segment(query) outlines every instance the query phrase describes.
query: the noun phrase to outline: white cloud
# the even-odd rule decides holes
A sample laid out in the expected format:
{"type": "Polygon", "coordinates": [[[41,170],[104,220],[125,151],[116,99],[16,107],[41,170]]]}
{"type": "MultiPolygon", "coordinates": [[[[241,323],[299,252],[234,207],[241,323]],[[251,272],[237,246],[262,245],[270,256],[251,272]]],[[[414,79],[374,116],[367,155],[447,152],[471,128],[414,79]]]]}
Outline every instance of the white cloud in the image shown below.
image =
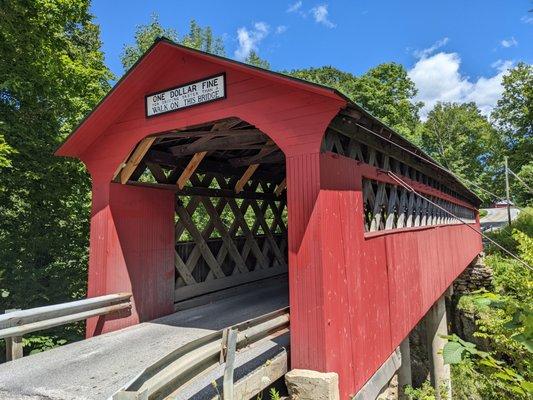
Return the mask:
{"type": "Polygon", "coordinates": [[[302,1],[298,1],[294,3],[289,5],[288,9],[286,11],[289,13],[295,12],[301,9],[303,2],[302,1]]]}
{"type": "Polygon", "coordinates": [[[287,28],[288,27],[284,25],[280,25],[276,27],[275,33],[277,34],[281,34],[285,32],[286,32],[287,28]]]}
{"type": "Polygon", "coordinates": [[[450,38],[446,37],[436,42],[431,46],[428,48],[421,50],[415,50],[413,53],[415,57],[420,58],[424,58],[435,52],[435,51],[444,46],[449,42],[449,39],[450,38]]]}
{"type": "Polygon", "coordinates": [[[253,29],[249,30],[244,27],[239,28],[237,32],[237,39],[239,43],[239,47],[235,51],[235,57],[240,60],[246,59],[252,50],[257,51],[259,43],[269,34],[270,30],[269,25],[264,22],[258,22],[254,24],[253,29]]]}
{"type": "Polygon", "coordinates": [[[512,66],[512,62],[499,60],[491,66],[496,69],[496,73],[488,77],[481,77],[474,81],[460,72],[461,58],[457,53],[450,53],[440,52],[435,54],[425,52],[408,72],[409,76],[415,83],[418,89],[416,100],[424,102],[424,108],[420,111],[423,119],[438,101],[461,103],[475,101],[483,114],[489,115],[503,91],[501,83],[504,74],[512,66]]]}
{"type": "Polygon", "coordinates": [[[329,20],[328,15],[329,14],[328,10],[328,6],[327,4],[323,4],[315,7],[310,10],[316,22],[324,25],[329,28],[333,28],[337,26],[333,23],[333,22],[329,20]]]}
{"type": "Polygon", "coordinates": [[[528,24],[533,24],[533,16],[529,15],[524,15],[521,19],[522,22],[528,24]]]}
{"type": "Polygon", "coordinates": [[[505,39],[500,42],[501,45],[505,48],[513,47],[518,45],[518,44],[517,40],[513,37],[509,38],[511,39],[505,39]]]}

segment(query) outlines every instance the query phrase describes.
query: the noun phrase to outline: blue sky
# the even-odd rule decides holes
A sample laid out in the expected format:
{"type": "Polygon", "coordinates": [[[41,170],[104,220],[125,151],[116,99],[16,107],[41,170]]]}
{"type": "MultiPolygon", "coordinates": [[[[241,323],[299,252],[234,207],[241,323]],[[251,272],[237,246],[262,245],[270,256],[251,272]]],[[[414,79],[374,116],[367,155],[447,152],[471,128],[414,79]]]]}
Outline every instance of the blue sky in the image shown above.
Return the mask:
{"type": "Polygon", "coordinates": [[[120,77],[123,72],[119,57],[125,43],[132,43],[136,26],[149,22],[151,13],[157,13],[163,26],[177,29],[179,35],[186,34],[190,19],[196,19],[201,26],[210,25],[217,36],[223,37],[228,57],[244,58],[252,48],[271,63],[273,70],[286,70],[316,66],[330,65],[359,75],[379,63],[394,61],[403,64],[419,88],[419,99],[426,103],[425,112],[437,101],[475,101],[485,113],[490,112],[501,93],[501,78],[507,68],[519,61],[533,63],[533,11],[533,2],[526,0],[450,0],[444,1],[414,0],[290,1],[223,1],[141,0],[125,1],[93,0],[92,11],[100,27],[107,65],[120,77]]]}

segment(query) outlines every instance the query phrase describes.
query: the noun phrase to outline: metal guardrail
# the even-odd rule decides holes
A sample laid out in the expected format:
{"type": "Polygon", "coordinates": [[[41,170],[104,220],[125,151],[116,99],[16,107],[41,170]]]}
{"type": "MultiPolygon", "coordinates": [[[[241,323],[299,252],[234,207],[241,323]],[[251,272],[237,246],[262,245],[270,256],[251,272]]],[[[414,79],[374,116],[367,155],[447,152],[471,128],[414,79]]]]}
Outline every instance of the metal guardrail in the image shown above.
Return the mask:
{"type": "Polygon", "coordinates": [[[287,307],[259,317],[210,334],[191,342],[173,351],[145,369],[130,382],[112,396],[112,400],[124,400],[141,399],[145,400],[162,399],[174,393],[193,379],[208,372],[220,364],[226,363],[223,381],[223,400],[233,400],[233,377],[235,352],[261,340],[288,333],[289,327],[289,308],[287,307]]]}
{"type": "Polygon", "coordinates": [[[22,336],[26,334],[59,326],[93,317],[107,314],[131,308],[131,293],[118,293],[65,303],[23,310],[6,310],[6,314],[0,315],[0,339],[6,339],[7,360],[9,361],[22,357],[22,336]]]}

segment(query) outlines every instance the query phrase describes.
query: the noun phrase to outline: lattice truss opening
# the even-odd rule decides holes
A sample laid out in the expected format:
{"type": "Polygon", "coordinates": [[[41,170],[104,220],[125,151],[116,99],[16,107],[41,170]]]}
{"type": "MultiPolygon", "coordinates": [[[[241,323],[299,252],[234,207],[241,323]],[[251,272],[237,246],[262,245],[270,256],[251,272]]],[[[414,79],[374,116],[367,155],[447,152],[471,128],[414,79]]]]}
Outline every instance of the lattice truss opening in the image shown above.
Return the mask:
{"type": "Polygon", "coordinates": [[[267,136],[250,124],[237,118],[230,118],[178,131],[166,132],[155,137],[147,138],[140,142],[117,173],[116,180],[125,184],[160,187],[175,191],[176,195],[175,232],[176,243],[175,250],[175,301],[182,301],[202,294],[287,272],[287,213],[285,187],[285,158],[283,153],[267,136]]]}
{"type": "MultiPolygon", "coordinates": [[[[457,182],[452,182],[411,156],[406,152],[398,149],[386,141],[379,139],[379,135],[372,133],[374,127],[360,115],[355,115],[340,115],[333,120],[325,134],[321,150],[333,152],[359,161],[384,171],[393,171],[396,175],[405,177],[430,187],[463,202],[468,201],[464,194],[459,193],[457,182]],[[436,180],[433,176],[441,178],[436,180]]],[[[433,225],[452,224],[462,223],[428,201],[400,186],[369,179],[363,179],[363,190],[365,231],[370,232],[384,230],[433,225]]],[[[425,196],[430,200],[469,223],[475,223],[475,212],[471,209],[436,196],[425,196]]]]}

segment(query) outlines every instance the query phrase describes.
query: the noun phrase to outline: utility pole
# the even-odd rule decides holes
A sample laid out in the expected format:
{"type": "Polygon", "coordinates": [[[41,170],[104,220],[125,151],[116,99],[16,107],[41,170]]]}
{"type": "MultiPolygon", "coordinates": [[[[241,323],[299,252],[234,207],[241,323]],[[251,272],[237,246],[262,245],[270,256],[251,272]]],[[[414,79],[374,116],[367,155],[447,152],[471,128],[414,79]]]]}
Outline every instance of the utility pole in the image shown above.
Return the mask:
{"type": "Polygon", "coordinates": [[[508,161],[508,157],[506,156],[504,157],[505,167],[505,178],[506,196],[507,206],[508,224],[511,225],[511,211],[510,206],[511,208],[510,199],[509,176],[508,161]]]}

